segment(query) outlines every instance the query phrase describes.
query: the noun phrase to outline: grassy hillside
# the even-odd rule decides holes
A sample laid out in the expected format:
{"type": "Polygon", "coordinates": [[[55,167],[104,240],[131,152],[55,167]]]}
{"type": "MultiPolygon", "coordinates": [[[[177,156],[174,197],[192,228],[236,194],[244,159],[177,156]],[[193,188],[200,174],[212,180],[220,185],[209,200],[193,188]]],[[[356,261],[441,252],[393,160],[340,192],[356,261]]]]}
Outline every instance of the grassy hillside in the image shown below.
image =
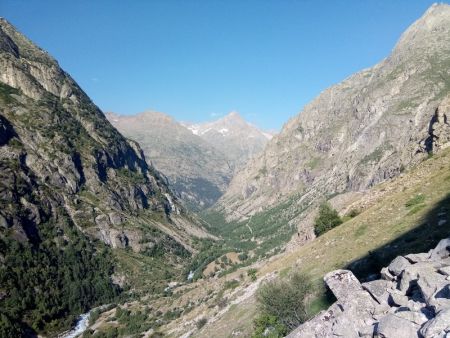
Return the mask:
{"type": "MultiPolygon", "coordinates": [[[[381,266],[385,266],[397,255],[426,251],[435,246],[440,239],[450,236],[450,150],[447,149],[425,161],[399,177],[379,185],[369,191],[349,208],[359,208],[361,213],[338,227],[326,233],[315,240],[286,254],[279,255],[259,267],[258,277],[276,273],[283,276],[290,270],[295,269],[311,275],[318,283],[328,271],[341,268],[351,268],[361,279],[372,273],[378,273],[381,266]]],[[[253,297],[232,308],[213,324],[204,328],[198,333],[198,337],[207,337],[214,333],[216,337],[227,337],[234,331],[245,335],[251,333],[252,321],[256,311],[256,305],[253,297]]]]}

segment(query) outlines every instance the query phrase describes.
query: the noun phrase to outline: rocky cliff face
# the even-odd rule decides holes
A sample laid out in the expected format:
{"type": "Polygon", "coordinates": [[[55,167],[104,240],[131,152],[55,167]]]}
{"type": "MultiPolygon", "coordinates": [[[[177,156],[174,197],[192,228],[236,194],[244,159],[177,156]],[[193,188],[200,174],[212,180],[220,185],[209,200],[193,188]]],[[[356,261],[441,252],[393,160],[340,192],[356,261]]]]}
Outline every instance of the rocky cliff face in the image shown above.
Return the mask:
{"type": "Polygon", "coordinates": [[[243,219],[286,202],[290,207],[283,214],[293,214],[290,218],[292,226],[300,224],[300,219],[295,219],[297,211],[324,197],[348,191],[359,191],[397,175],[404,169],[420,161],[429,154],[448,146],[450,85],[450,6],[443,4],[433,6],[403,34],[389,57],[373,67],[351,76],[339,84],[324,91],[299,114],[285,125],[281,133],[271,140],[262,154],[250,161],[248,165],[236,175],[226,193],[215,208],[225,213],[228,219],[243,219]]]}
{"type": "Polygon", "coordinates": [[[136,244],[141,236],[134,225],[137,217],[154,214],[159,214],[170,223],[180,217],[181,209],[167,187],[165,180],[155,169],[147,164],[143,152],[136,142],[125,139],[106,119],[103,114],[92,102],[70,76],[61,69],[53,58],[33,44],[2,19],[0,23],[0,78],[2,106],[1,116],[2,144],[0,155],[2,165],[0,197],[6,206],[0,212],[5,228],[13,227],[15,232],[24,234],[23,224],[37,226],[46,219],[62,212],[68,216],[78,228],[114,247],[136,244]]]}
{"type": "Polygon", "coordinates": [[[164,265],[174,267],[179,266],[192,250],[191,243],[192,236],[203,237],[207,235],[183,210],[167,186],[166,181],[153,167],[148,165],[138,144],[125,138],[110,124],[102,113],[67,73],[62,70],[54,59],[18,32],[5,19],[0,19],[0,262],[0,314],[1,318],[0,335],[19,336],[29,331],[56,330],[70,323],[74,316],[100,302],[108,302],[118,289],[112,285],[111,275],[114,271],[114,263],[108,247],[125,248],[151,256],[164,254],[164,265]]]}
{"type": "Polygon", "coordinates": [[[262,152],[267,142],[272,138],[272,134],[263,131],[245,121],[238,112],[232,112],[227,115],[215,121],[197,124],[190,124],[186,123],[185,126],[189,129],[196,135],[198,135],[223,153],[227,155],[234,167],[238,169],[244,166],[248,160],[262,152]]]}
{"type": "Polygon", "coordinates": [[[428,338],[447,337],[450,331],[450,239],[443,239],[436,248],[427,253],[413,254],[398,257],[387,267],[381,270],[382,279],[375,280],[361,284],[349,270],[339,270],[328,273],[323,280],[338,299],[328,310],[320,313],[311,320],[303,324],[287,336],[291,338],[300,337],[332,337],[336,336],[351,337],[397,337],[401,338],[422,337],[428,338]]]}
{"type": "Polygon", "coordinates": [[[233,165],[228,157],[200,137],[192,133],[186,128],[165,114],[154,112],[148,112],[130,116],[123,116],[108,112],[105,117],[124,135],[139,142],[147,158],[151,159],[153,165],[167,176],[170,188],[174,190],[187,205],[196,210],[208,207],[217,201],[227,188],[234,170],[233,165]]]}

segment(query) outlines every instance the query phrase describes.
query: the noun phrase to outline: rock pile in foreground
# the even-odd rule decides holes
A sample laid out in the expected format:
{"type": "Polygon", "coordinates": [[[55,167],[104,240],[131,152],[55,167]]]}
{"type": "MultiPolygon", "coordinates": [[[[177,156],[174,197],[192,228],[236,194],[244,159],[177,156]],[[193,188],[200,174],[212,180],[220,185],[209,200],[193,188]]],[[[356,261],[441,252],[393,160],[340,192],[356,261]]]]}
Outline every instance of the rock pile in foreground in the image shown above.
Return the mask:
{"type": "Polygon", "coordinates": [[[388,267],[382,268],[381,273],[382,279],[360,283],[350,270],[338,270],[328,273],[324,278],[325,282],[337,298],[336,302],[327,310],[320,313],[311,320],[301,325],[288,336],[289,338],[300,337],[358,337],[409,338],[414,337],[437,338],[450,337],[450,237],[440,241],[436,248],[431,250],[427,253],[411,254],[395,258],[388,267]]]}

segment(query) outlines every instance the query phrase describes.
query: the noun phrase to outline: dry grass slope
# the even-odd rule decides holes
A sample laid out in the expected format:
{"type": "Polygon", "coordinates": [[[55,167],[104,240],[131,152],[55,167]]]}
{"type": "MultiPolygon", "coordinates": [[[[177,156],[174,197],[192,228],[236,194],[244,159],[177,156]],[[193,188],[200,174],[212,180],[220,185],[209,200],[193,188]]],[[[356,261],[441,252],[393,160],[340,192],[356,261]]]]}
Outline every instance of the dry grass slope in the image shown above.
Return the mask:
{"type": "MultiPolygon", "coordinates": [[[[450,235],[450,150],[447,149],[400,176],[375,187],[358,201],[354,203],[355,207],[366,207],[359,215],[313,241],[286,254],[282,255],[261,266],[258,275],[263,276],[276,272],[281,273],[289,269],[299,270],[312,276],[316,281],[320,281],[326,272],[340,268],[350,267],[363,277],[385,264],[397,255],[425,251],[432,247],[442,238],[450,235]]],[[[245,336],[251,333],[253,316],[256,312],[255,299],[251,298],[229,310],[220,320],[193,336],[206,337],[213,335],[217,337],[229,337],[233,331],[245,336]]]]}

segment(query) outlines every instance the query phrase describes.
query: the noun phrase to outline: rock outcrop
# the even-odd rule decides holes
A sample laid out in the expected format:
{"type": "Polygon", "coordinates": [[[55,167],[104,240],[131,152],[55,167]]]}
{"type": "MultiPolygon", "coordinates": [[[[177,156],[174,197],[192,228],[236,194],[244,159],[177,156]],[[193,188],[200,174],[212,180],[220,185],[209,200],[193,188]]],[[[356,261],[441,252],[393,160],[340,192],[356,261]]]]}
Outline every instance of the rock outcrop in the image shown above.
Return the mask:
{"type": "Polygon", "coordinates": [[[309,321],[301,325],[288,336],[289,338],[302,337],[313,337],[320,338],[341,336],[348,337],[410,338],[414,337],[435,338],[448,337],[450,333],[450,238],[442,240],[436,248],[427,253],[413,254],[398,257],[387,267],[381,271],[382,279],[366,282],[361,284],[350,270],[339,270],[328,273],[324,278],[326,284],[337,298],[336,302],[327,310],[320,313],[309,321]]]}

